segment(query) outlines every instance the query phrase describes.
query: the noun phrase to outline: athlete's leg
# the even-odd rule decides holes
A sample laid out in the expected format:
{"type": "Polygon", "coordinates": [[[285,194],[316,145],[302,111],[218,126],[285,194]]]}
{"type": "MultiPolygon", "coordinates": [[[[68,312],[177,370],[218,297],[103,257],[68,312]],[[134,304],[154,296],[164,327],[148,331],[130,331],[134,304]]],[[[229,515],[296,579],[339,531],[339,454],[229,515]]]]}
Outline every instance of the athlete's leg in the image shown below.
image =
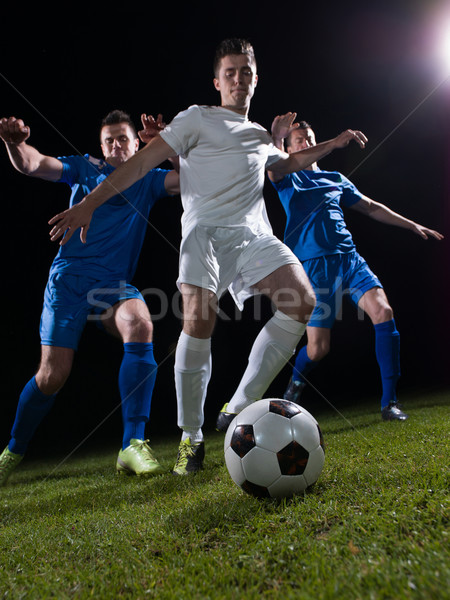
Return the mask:
{"type": "Polygon", "coordinates": [[[302,376],[306,376],[328,353],[330,349],[330,338],[331,330],[327,328],[307,326],[307,345],[303,346],[298,353],[295,362],[293,370],[293,379],[297,381],[303,380],[302,376]]]}
{"type": "Polygon", "coordinates": [[[254,287],[271,299],[278,310],[292,319],[306,325],[314,308],[316,302],[315,295],[308,278],[302,266],[298,264],[289,264],[278,268],[272,273],[261,281],[254,285],[254,287]]]}
{"type": "Polygon", "coordinates": [[[272,381],[294,353],[297,345],[305,331],[307,322],[315,304],[315,295],[303,268],[297,264],[290,264],[279,268],[254,286],[262,293],[268,296],[276,306],[277,310],[272,318],[267,322],[258,335],[251,350],[247,367],[235,393],[228,404],[227,413],[237,413],[251,403],[261,398],[272,381]]]}
{"type": "Polygon", "coordinates": [[[377,287],[369,290],[361,297],[358,304],[368,315],[371,319],[374,326],[375,334],[375,345],[376,357],[379,365],[382,383],[382,390],[381,409],[385,408],[391,403],[396,403],[396,389],[398,380],[400,376],[400,335],[396,328],[393,312],[383,289],[377,287]]]}
{"type": "Polygon", "coordinates": [[[392,320],[393,318],[393,310],[390,305],[386,295],[383,289],[379,287],[374,287],[365,292],[360,299],[358,303],[358,306],[367,313],[374,325],[392,320]]]}
{"type": "Polygon", "coordinates": [[[122,404],[123,431],[122,449],[128,448],[131,439],[145,440],[145,428],[150,416],[151,402],[157,371],[157,365],[154,358],[152,338],[153,334],[153,326],[148,308],[144,301],[138,298],[133,298],[121,302],[114,305],[111,316],[103,321],[106,331],[115,336],[120,338],[123,342],[124,353],[119,372],[119,388],[122,404]]]}
{"type": "Polygon", "coordinates": [[[153,326],[148,308],[145,302],[139,298],[131,298],[117,303],[112,308],[111,314],[108,318],[102,319],[102,323],[107,332],[119,338],[125,343],[151,343],[153,338],[153,326]]]}
{"type": "Polygon", "coordinates": [[[83,310],[84,292],[79,283],[79,277],[54,273],[48,280],[44,296],[44,304],[40,321],[41,359],[37,372],[23,389],[19,399],[15,420],[12,430],[12,438],[9,444],[10,451],[20,454],[24,453],[36,429],[52,406],[56,395],[65,383],[71,371],[75,352],[86,318],[86,311],[83,310]]]}
{"type": "Polygon", "coordinates": [[[292,371],[292,375],[283,396],[287,400],[299,404],[302,393],[307,384],[307,376],[318,364],[323,357],[329,352],[330,346],[330,338],[331,328],[318,327],[307,325],[307,345],[302,346],[297,354],[292,371]]]}
{"type": "Polygon", "coordinates": [[[318,362],[324,358],[330,352],[330,346],[331,328],[307,326],[307,356],[309,361],[318,362]]]}
{"type": "Polygon", "coordinates": [[[204,404],[208,385],[211,374],[211,337],[216,320],[217,310],[217,296],[212,292],[200,287],[188,284],[181,284],[183,307],[183,328],[177,346],[175,357],[175,380],[178,408],[178,425],[183,431],[182,440],[190,438],[192,443],[198,443],[204,438],[201,429],[204,419],[204,404]]]}
{"type": "Polygon", "coordinates": [[[23,455],[37,428],[52,407],[57,393],[63,386],[69,375],[73,364],[74,350],[67,348],[41,345],[41,361],[36,375],[25,385],[19,398],[14,424],[11,433],[11,439],[8,445],[9,450],[13,453],[23,455]]]}
{"type": "Polygon", "coordinates": [[[295,359],[291,377],[283,397],[285,399],[299,404],[301,394],[307,383],[307,376],[318,364],[322,358],[328,354],[330,347],[330,328],[323,328],[307,325],[307,344],[301,347],[295,359]]]}

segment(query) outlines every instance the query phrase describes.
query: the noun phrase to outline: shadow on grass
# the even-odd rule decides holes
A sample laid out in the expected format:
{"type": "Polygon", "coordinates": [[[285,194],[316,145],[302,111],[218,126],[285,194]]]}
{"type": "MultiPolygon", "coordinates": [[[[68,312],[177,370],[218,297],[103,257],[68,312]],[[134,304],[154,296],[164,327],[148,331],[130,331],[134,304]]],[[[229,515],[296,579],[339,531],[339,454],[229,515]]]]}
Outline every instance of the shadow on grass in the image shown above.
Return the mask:
{"type": "Polygon", "coordinates": [[[5,487],[0,490],[0,522],[4,523],[9,520],[16,522],[27,522],[32,514],[33,519],[56,513],[60,516],[87,510],[92,511],[93,507],[107,511],[123,508],[125,503],[132,511],[134,507],[156,501],[165,503],[168,497],[187,497],[190,491],[195,497],[201,487],[211,487],[211,481],[220,479],[224,472],[224,462],[214,457],[216,448],[223,446],[223,439],[215,438],[210,443],[211,457],[204,470],[194,476],[184,477],[174,476],[171,471],[178,446],[178,438],[173,444],[173,449],[167,446],[158,453],[162,463],[167,469],[167,473],[154,477],[118,476],[115,471],[116,451],[94,455],[86,453],[82,456],[75,456],[67,460],[63,458],[44,461],[33,460],[25,465],[20,465],[5,487]],[[170,454],[170,464],[166,457],[170,454]]]}
{"type": "MultiPolygon", "coordinates": [[[[186,477],[174,476],[171,472],[150,478],[117,476],[109,466],[73,468],[67,463],[63,472],[56,472],[49,475],[32,475],[22,482],[16,482],[3,490],[9,494],[0,496],[0,524],[4,526],[10,522],[16,525],[56,515],[58,519],[73,515],[74,520],[78,514],[95,511],[109,518],[117,512],[124,511],[124,515],[144,514],[147,509],[153,511],[158,503],[164,506],[164,512],[168,511],[165,524],[181,534],[200,522],[202,530],[217,527],[218,523],[227,528],[237,524],[242,525],[258,510],[268,514],[304,501],[304,496],[300,495],[290,499],[259,499],[245,493],[236,486],[229,476],[224,463],[217,459],[212,459],[200,473],[186,477]],[[235,505],[239,507],[235,515],[233,509],[235,505]]],[[[306,495],[320,494],[320,485],[316,484],[306,495]]],[[[222,439],[215,439],[212,445],[222,445],[222,439]]]]}
{"type": "MultiPolygon", "coordinates": [[[[155,447],[163,465],[169,469],[167,473],[154,478],[118,477],[115,472],[116,449],[84,449],[69,458],[24,461],[5,488],[0,489],[0,521],[3,526],[8,522],[25,523],[44,516],[65,516],[94,510],[104,514],[124,511],[125,515],[158,503],[170,507],[168,517],[173,527],[180,531],[190,523],[201,518],[208,526],[214,526],[214,521],[226,524],[227,519],[233,523],[232,504],[244,505],[244,515],[260,510],[268,512],[303,501],[310,495],[323,493],[319,482],[304,496],[297,496],[290,500],[279,501],[274,499],[257,500],[238,489],[229,477],[223,458],[224,435],[208,430],[205,434],[206,448],[205,470],[191,477],[176,477],[169,472],[176,455],[179,439],[155,439],[155,447]]],[[[407,405],[411,410],[411,418],[405,423],[383,423],[378,414],[366,414],[361,410],[349,412],[348,423],[338,415],[324,416],[322,426],[327,447],[327,438],[341,433],[363,430],[377,425],[377,431],[408,431],[410,423],[418,424],[413,414],[415,409],[442,407],[448,404],[448,394],[435,395],[431,394],[426,398],[416,397],[407,405]]]]}

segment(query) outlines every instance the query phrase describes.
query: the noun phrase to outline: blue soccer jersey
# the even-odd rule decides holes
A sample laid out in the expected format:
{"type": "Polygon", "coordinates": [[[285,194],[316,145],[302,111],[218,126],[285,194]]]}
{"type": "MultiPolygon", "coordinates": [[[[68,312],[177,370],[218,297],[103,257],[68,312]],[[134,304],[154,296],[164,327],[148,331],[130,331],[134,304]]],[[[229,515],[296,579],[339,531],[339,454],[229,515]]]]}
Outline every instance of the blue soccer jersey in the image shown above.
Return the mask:
{"type": "Polygon", "coordinates": [[[272,182],[278,193],[281,202],[285,210],[287,219],[284,240],[301,261],[326,255],[351,252],[356,248],[351,235],[346,225],[342,208],[353,205],[361,199],[362,195],[352,183],[344,176],[338,172],[331,172],[319,170],[304,170],[288,175],[278,182],[272,182]]]}
{"type": "MultiPolygon", "coordinates": [[[[65,245],[60,247],[49,273],[64,272],[89,276],[100,279],[124,280],[129,282],[134,275],[147,228],[149,212],[157,200],[168,195],[164,183],[168,170],[153,169],[145,176],[123,192],[115,196],[96,209],[93,215],[87,235],[87,243],[83,245],[77,231],[65,245]]],[[[58,157],[64,166],[60,181],[68,184],[71,188],[70,206],[79,202],[111,173],[115,168],[104,161],[86,155],[80,156],[58,157]]]]}

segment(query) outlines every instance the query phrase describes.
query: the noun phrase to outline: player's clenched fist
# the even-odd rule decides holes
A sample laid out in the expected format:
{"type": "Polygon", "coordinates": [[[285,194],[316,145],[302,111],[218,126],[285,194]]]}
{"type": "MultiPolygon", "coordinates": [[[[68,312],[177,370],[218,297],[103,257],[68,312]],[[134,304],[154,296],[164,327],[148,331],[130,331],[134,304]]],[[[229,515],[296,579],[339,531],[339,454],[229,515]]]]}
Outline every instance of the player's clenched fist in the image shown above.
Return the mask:
{"type": "Polygon", "coordinates": [[[30,128],[24,124],[23,119],[17,119],[14,117],[0,119],[0,138],[6,143],[19,144],[27,140],[30,135],[30,128]]]}

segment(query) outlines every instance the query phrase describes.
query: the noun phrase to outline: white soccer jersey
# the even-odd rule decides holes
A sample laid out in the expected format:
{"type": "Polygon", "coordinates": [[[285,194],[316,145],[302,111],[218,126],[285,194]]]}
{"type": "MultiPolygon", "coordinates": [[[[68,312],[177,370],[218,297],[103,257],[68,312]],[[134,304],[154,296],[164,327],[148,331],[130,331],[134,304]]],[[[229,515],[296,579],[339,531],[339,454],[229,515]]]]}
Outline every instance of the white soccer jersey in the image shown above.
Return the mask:
{"type": "Polygon", "coordinates": [[[182,227],[184,237],[196,225],[231,227],[245,226],[255,233],[272,231],[267,215],[263,195],[265,169],[287,155],[275,147],[267,130],[257,124],[250,121],[244,116],[225,108],[194,105],[179,113],[161,133],[162,137],[180,157],[180,185],[183,208],[182,227]]]}

